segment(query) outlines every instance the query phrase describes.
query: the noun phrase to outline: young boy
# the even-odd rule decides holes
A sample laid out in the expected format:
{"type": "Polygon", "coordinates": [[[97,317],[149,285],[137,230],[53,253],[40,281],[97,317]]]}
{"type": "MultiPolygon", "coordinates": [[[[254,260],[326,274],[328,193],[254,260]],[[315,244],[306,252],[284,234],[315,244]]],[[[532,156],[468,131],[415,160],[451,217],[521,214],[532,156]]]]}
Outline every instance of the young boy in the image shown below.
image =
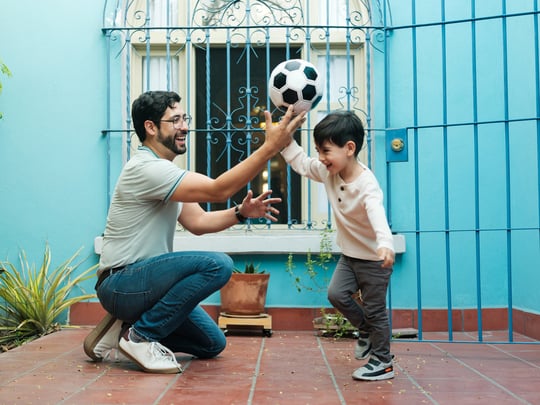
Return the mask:
{"type": "Polygon", "coordinates": [[[281,153],[284,158],[298,174],[324,184],[335,218],[337,230],[337,242],[342,252],[328,288],[328,298],[331,304],[345,316],[361,332],[355,348],[355,359],[365,359],[369,356],[369,362],[352,373],[353,378],[360,380],[383,380],[394,378],[392,357],[390,350],[390,328],[386,305],[387,289],[395,256],[392,235],[388,225],[383,204],[383,193],[373,173],[356,159],[364,141],[364,129],[360,119],[354,113],[347,111],[332,112],[315,126],[313,135],[319,159],[310,158],[294,140],[281,153]],[[360,300],[355,299],[360,291],[360,300]]]}

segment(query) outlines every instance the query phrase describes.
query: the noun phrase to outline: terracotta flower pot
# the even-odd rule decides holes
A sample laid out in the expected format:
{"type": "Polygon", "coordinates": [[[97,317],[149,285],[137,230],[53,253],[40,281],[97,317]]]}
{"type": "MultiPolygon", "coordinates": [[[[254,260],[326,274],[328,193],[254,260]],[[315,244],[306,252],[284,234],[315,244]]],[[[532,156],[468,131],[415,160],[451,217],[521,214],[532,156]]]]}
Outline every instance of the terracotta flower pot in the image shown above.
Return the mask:
{"type": "Polygon", "coordinates": [[[269,278],[270,274],[255,274],[233,273],[228,283],[220,290],[221,300],[221,311],[227,314],[248,316],[251,315],[258,315],[264,313],[269,278]]]}

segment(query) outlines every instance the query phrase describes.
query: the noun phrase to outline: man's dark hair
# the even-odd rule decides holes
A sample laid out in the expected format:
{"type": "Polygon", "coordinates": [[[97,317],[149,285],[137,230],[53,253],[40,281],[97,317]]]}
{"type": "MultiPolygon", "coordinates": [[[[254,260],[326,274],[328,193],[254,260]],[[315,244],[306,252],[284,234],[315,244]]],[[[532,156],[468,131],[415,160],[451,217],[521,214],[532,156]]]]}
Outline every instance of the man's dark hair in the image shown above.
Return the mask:
{"type": "Polygon", "coordinates": [[[363,146],[364,138],[364,127],[359,117],[354,112],[348,111],[335,111],[330,113],[315,126],[313,134],[314,140],[317,147],[321,147],[324,142],[330,142],[342,148],[348,141],[352,141],[356,144],[355,155],[356,157],[363,146]]]}
{"type": "Polygon", "coordinates": [[[177,93],[166,91],[149,91],[142,94],[133,102],[131,114],[132,116],[133,126],[140,141],[143,142],[146,138],[146,133],[144,123],[147,120],[152,120],[160,129],[160,120],[164,115],[167,108],[173,108],[175,103],[180,102],[181,98],[177,93]]]}

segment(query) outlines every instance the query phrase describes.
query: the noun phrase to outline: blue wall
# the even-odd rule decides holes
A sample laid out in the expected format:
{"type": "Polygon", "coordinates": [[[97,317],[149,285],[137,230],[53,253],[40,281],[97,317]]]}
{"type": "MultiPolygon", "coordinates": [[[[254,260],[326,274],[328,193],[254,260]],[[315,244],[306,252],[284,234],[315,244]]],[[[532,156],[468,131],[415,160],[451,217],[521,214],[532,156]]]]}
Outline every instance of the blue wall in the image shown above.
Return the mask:
{"type": "MultiPolygon", "coordinates": [[[[89,258],[81,268],[86,268],[97,262],[97,256],[93,252],[93,238],[102,233],[106,214],[106,166],[105,141],[100,132],[105,128],[106,109],[105,42],[101,32],[101,2],[89,1],[54,0],[31,3],[12,0],[3,2],[0,17],[0,57],[13,73],[11,78],[1,77],[4,89],[0,97],[0,110],[5,116],[0,122],[0,159],[2,170],[0,177],[0,258],[17,262],[20,249],[24,249],[31,261],[40,263],[46,242],[51,246],[53,265],[65,260],[82,247],[81,259],[89,258]]],[[[87,285],[91,291],[93,283],[89,281],[87,285]]]]}

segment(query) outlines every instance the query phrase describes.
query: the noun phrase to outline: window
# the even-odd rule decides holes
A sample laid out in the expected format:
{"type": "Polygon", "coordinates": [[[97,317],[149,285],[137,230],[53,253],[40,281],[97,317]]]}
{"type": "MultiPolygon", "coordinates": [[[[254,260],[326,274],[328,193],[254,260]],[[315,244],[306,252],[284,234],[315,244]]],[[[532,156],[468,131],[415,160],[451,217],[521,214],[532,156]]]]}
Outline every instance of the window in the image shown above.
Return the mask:
{"type": "MultiPolygon", "coordinates": [[[[185,4],[176,0],[133,0],[122,14],[126,21],[138,29],[123,32],[130,40],[131,57],[126,64],[130,71],[129,88],[131,101],[145,90],[167,89],[179,92],[184,109],[194,118],[190,130],[188,153],[177,158],[179,165],[215,178],[245,158],[263,143],[264,109],[273,111],[273,118],[276,122],[282,113],[270,103],[267,93],[267,81],[272,68],[287,58],[306,58],[316,65],[325,82],[323,98],[295,139],[313,156],[318,157],[311,139],[313,127],[329,110],[352,109],[365,121],[368,114],[366,110],[363,24],[367,15],[361,1],[343,0],[312,2],[309,10],[301,0],[249,1],[227,1],[201,0],[192,2],[192,10],[186,10],[185,4]],[[310,21],[320,26],[305,25],[310,21]]],[[[324,187],[294,174],[279,155],[270,161],[265,170],[258,174],[249,185],[256,195],[269,188],[284,201],[280,206],[279,225],[314,223],[317,228],[329,219],[329,210],[324,187]]],[[[225,208],[241,201],[246,192],[247,186],[226,203],[202,204],[208,210],[225,208]]],[[[137,146],[137,138],[132,136],[131,151],[137,146]]],[[[365,148],[360,157],[366,163],[365,148]]]]}
{"type": "MultiPolygon", "coordinates": [[[[282,113],[270,104],[267,93],[268,68],[264,54],[256,54],[247,62],[245,49],[228,49],[221,47],[212,47],[208,56],[206,49],[198,49],[196,57],[197,74],[196,85],[197,92],[195,109],[197,134],[196,139],[196,171],[206,174],[214,178],[247,157],[251,153],[264,143],[264,109],[273,111],[273,120],[277,121],[282,113]],[[207,64],[207,57],[211,57],[211,63],[207,64]]],[[[266,170],[256,176],[249,186],[256,196],[269,188],[273,191],[273,196],[282,197],[283,201],[290,199],[293,203],[290,217],[301,220],[299,176],[294,173],[288,175],[286,163],[279,154],[272,159],[266,170]]],[[[270,49],[270,61],[268,66],[273,67],[284,59],[285,50],[282,46],[270,49]]],[[[240,203],[247,192],[247,187],[232,197],[232,202],[240,203]]],[[[231,202],[208,204],[209,209],[221,209],[231,205],[231,202]]],[[[287,223],[287,210],[281,205],[279,223],[287,223]]]]}

